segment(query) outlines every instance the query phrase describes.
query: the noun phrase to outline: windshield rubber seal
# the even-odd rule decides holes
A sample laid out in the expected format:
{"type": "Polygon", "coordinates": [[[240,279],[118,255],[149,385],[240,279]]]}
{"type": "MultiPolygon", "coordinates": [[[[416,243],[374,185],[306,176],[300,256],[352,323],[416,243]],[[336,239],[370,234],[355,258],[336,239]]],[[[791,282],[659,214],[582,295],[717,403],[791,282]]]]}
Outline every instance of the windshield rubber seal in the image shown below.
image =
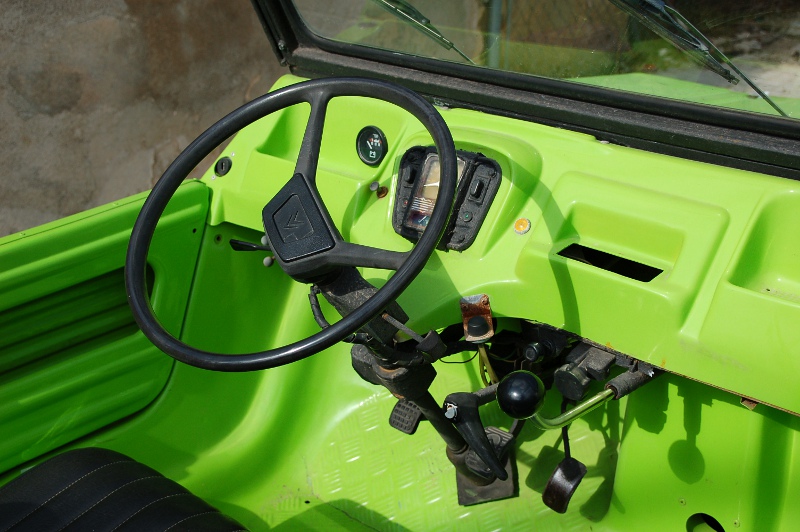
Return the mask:
{"type": "Polygon", "coordinates": [[[297,50],[311,47],[341,55],[432,73],[514,89],[529,91],[651,114],[655,114],[735,129],[771,134],[800,140],[800,120],[705,105],[651,96],[564,80],[479,67],[375,48],[331,40],[317,35],[309,30],[289,1],[281,0],[280,4],[286,4],[285,19],[291,26],[297,47],[290,51],[290,66],[303,66],[293,59],[302,61],[303,54],[295,57],[297,50]]]}
{"type": "Polygon", "coordinates": [[[462,80],[456,84],[452,78],[355,59],[310,48],[300,48],[297,53],[303,54],[303,68],[293,68],[294,73],[306,77],[358,75],[398,82],[409,88],[425,95],[440,107],[460,107],[539,123],[592,135],[600,140],[643,150],[782,177],[800,180],[800,141],[759,133],[726,128],[657,115],[634,112],[602,105],[462,80]]]}
{"type": "Polygon", "coordinates": [[[647,150],[800,180],[800,121],[653,97],[559,80],[474,67],[329,40],[318,36],[308,30],[289,1],[270,2],[252,0],[264,17],[291,26],[280,30],[284,35],[289,31],[294,38],[286,41],[285,57],[293,73],[307,77],[354,75],[367,76],[399,83],[424,94],[440,105],[469,108],[529,120],[591,134],[602,140],[647,150]]]}

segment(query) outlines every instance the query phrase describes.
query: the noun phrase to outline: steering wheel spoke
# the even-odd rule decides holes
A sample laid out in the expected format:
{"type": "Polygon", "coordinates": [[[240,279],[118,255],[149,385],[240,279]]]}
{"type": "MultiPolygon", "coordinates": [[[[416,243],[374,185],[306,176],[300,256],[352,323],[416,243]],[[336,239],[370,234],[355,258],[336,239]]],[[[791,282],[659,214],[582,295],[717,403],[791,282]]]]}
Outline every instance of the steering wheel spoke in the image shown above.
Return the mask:
{"type": "Polygon", "coordinates": [[[295,174],[302,174],[312,186],[315,183],[327,106],[330,99],[329,91],[319,90],[312,93],[309,99],[311,110],[304,134],[295,168],[295,174]]]}
{"type": "Polygon", "coordinates": [[[409,257],[410,252],[396,252],[352,243],[340,240],[332,250],[328,252],[329,261],[336,266],[343,266],[364,267],[391,270],[398,270],[409,257]]]}

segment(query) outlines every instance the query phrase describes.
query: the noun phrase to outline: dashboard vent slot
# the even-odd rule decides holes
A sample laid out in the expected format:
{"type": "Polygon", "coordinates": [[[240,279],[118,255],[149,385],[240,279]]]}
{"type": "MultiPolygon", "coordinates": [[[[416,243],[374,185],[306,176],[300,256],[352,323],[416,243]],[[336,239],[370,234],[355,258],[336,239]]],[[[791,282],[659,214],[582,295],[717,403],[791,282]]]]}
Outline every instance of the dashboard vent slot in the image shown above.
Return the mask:
{"type": "Polygon", "coordinates": [[[663,270],[625,258],[578,244],[574,243],[559,251],[558,255],[571,259],[621,275],[628,278],[643,282],[649,282],[663,272],[663,270]]]}

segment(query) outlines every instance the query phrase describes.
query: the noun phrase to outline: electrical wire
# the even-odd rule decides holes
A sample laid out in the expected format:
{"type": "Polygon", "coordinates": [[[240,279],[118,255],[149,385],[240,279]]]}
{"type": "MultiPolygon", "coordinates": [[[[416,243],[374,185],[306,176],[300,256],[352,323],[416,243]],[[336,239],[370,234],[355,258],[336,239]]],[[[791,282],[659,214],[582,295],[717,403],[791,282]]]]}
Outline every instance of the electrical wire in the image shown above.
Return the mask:
{"type": "Polygon", "coordinates": [[[468,360],[460,361],[448,361],[440,358],[440,362],[447,364],[465,364],[470,362],[475,359],[475,358],[478,354],[477,350],[468,360]]]}

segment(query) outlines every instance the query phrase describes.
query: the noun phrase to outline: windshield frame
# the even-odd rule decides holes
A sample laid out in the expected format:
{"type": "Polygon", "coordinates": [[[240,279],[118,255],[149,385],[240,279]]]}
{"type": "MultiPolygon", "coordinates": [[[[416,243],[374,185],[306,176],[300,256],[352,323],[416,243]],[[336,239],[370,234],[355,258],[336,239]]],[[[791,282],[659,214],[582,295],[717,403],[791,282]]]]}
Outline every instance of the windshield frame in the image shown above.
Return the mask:
{"type": "Polygon", "coordinates": [[[679,101],[528,74],[521,74],[401,53],[327,39],[312,32],[306,25],[290,0],[252,0],[278,58],[295,74],[306,77],[335,76],[361,76],[393,81],[421,93],[438,105],[473,109],[537,122],[587,133],[609,142],[670,155],[800,180],[800,120],[679,101]]]}

